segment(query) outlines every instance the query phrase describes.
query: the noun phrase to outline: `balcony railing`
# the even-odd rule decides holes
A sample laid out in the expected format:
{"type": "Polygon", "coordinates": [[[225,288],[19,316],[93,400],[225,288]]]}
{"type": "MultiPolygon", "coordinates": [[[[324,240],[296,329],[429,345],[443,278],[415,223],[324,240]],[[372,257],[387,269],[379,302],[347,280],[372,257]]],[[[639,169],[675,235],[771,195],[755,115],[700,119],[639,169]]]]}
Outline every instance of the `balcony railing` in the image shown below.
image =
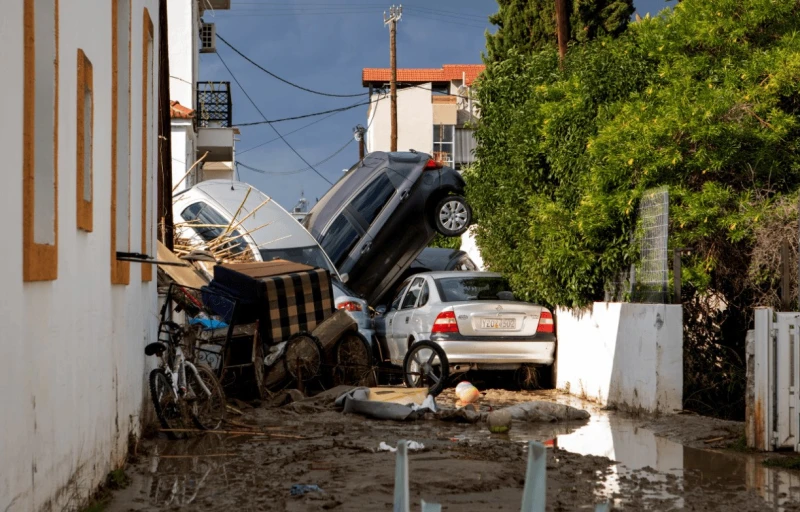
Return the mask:
{"type": "Polygon", "coordinates": [[[196,116],[199,127],[231,127],[232,121],[232,106],[230,88],[230,82],[198,82],[197,87],[197,109],[196,116]]]}

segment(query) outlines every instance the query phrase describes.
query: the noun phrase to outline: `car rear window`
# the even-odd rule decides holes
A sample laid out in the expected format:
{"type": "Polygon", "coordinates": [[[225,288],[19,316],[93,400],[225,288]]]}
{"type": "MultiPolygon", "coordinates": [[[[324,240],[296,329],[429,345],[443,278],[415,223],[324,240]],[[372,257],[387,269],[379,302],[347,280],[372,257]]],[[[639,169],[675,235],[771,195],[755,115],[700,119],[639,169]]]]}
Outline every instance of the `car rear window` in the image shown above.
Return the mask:
{"type": "Polygon", "coordinates": [[[467,278],[457,277],[436,279],[436,283],[444,302],[456,302],[478,300],[515,300],[507,281],[499,277],[475,277],[467,278]]]}
{"type": "Polygon", "coordinates": [[[321,245],[331,259],[338,268],[345,260],[352,249],[358,243],[360,236],[356,230],[344,215],[340,215],[331,225],[327,232],[321,241],[321,245]]]}
{"type": "Polygon", "coordinates": [[[354,197],[352,205],[370,226],[394,193],[395,189],[386,173],[382,171],[375,179],[354,197]]]}
{"type": "MultiPolygon", "coordinates": [[[[202,202],[198,202],[192,204],[183,210],[181,216],[204,241],[209,242],[224,234],[231,222],[207,204],[202,202]]],[[[226,242],[224,246],[220,247],[221,250],[226,246],[232,247],[232,253],[240,253],[248,250],[247,243],[239,230],[233,230],[228,237],[233,241],[226,242]]]]}

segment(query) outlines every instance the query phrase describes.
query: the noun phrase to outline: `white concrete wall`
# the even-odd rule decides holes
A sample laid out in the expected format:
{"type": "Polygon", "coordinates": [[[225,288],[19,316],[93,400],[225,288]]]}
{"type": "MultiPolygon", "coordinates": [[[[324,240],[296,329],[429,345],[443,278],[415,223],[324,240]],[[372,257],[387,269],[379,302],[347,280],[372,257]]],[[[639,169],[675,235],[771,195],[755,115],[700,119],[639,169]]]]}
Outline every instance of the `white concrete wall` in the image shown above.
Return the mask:
{"type": "MultiPolygon", "coordinates": [[[[397,108],[398,116],[398,141],[397,150],[402,151],[414,149],[420,152],[431,153],[433,144],[433,110],[431,100],[430,83],[414,87],[410,87],[398,90],[397,108]]],[[[374,94],[372,99],[373,103],[368,113],[367,123],[371,123],[367,135],[367,148],[368,152],[381,151],[389,151],[391,146],[391,139],[390,102],[389,95],[382,95],[374,94]]]]}
{"type": "Polygon", "coordinates": [[[170,99],[178,101],[181,105],[195,109],[195,89],[199,74],[199,55],[198,51],[199,23],[198,0],[168,0],[168,29],[170,80],[170,99]]]}
{"type": "MultiPolygon", "coordinates": [[[[172,178],[173,182],[172,187],[175,188],[195,161],[195,143],[196,135],[194,132],[191,121],[187,120],[177,120],[173,119],[171,125],[172,178]]],[[[190,187],[196,183],[193,175],[183,180],[175,191],[175,193],[190,187]]]]}
{"type": "MultiPolygon", "coordinates": [[[[0,146],[4,161],[0,216],[4,221],[4,247],[0,269],[0,343],[4,363],[0,381],[0,511],[74,510],[110,470],[124,461],[129,432],[138,432],[141,409],[146,400],[144,375],[147,369],[142,348],[156,335],[156,282],[142,283],[139,264],[131,264],[130,285],[122,286],[110,284],[110,271],[111,65],[111,2],[103,0],[59,0],[58,204],[58,278],[53,281],[22,283],[23,94],[23,1],[4,2],[0,25],[4,50],[0,53],[0,67],[4,74],[4,92],[0,97],[4,123],[0,146]],[[81,47],[94,66],[94,231],[88,234],[76,228],[76,54],[81,47]]],[[[154,0],[133,0],[132,58],[131,219],[131,248],[141,248],[141,162],[141,133],[142,11],[147,6],[154,24],[154,55],[158,55],[158,2],[154,0]]],[[[156,148],[157,103],[152,110],[152,144],[156,148]]],[[[155,174],[157,150],[150,165],[155,174]]],[[[158,77],[158,59],[154,60],[154,76],[158,77]]],[[[155,209],[156,193],[152,194],[151,208],[155,209]]]]}
{"type": "Polygon", "coordinates": [[[557,386],[574,394],[623,408],[651,412],[668,413],[682,409],[683,375],[682,308],[678,305],[614,303],[596,302],[590,310],[576,311],[562,308],[557,311],[557,386]]]}

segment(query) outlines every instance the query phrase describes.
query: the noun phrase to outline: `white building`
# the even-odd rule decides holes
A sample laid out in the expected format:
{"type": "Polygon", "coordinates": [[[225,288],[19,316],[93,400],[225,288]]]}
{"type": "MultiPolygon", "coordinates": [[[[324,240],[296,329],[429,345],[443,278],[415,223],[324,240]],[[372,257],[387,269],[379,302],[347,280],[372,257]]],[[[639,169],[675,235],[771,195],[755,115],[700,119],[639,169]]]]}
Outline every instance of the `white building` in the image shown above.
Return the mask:
{"type": "Polygon", "coordinates": [[[172,139],[172,176],[175,192],[188,188],[201,181],[211,179],[234,179],[234,137],[240,132],[231,125],[232,109],[230,82],[199,82],[199,53],[212,53],[216,51],[215,27],[213,23],[204,23],[203,16],[206,10],[230,10],[230,0],[168,0],[169,37],[169,54],[172,139]],[[202,162],[191,168],[204,155],[202,162]]]}
{"type": "Polygon", "coordinates": [[[118,261],[117,251],[154,254],[156,235],[157,174],[159,149],[160,13],[167,0],[11,0],[3,2],[0,63],[5,78],[0,103],[5,122],[0,147],[4,160],[0,213],[5,222],[0,283],[0,338],[4,363],[0,378],[0,511],[74,510],[113,469],[120,466],[126,457],[129,435],[139,435],[144,405],[150,406],[146,391],[144,346],[156,337],[157,313],[155,272],[151,265],[118,261]]]}
{"type": "MultiPolygon", "coordinates": [[[[468,126],[469,121],[474,119],[477,111],[475,103],[471,98],[471,86],[483,69],[484,65],[445,65],[440,69],[397,69],[398,89],[397,98],[398,150],[414,150],[431,154],[441,162],[459,169],[473,162],[475,144],[472,131],[468,126]]],[[[367,151],[390,151],[391,138],[390,103],[388,92],[391,70],[387,68],[364,68],[362,74],[362,85],[371,89],[371,102],[367,117],[367,151]]]]}

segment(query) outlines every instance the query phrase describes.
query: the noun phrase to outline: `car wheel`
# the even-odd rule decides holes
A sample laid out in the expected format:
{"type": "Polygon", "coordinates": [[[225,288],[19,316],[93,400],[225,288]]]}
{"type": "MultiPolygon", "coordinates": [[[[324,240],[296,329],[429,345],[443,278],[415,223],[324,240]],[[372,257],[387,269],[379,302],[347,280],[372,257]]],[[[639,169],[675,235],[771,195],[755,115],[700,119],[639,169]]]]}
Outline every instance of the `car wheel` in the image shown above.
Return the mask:
{"type": "Polygon", "coordinates": [[[447,237],[454,237],[459,236],[465,232],[469,228],[472,218],[472,214],[471,209],[464,198],[461,196],[446,196],[439,201],[436,206],[433,213],[435,226],[438,232],[447,237]]]}

